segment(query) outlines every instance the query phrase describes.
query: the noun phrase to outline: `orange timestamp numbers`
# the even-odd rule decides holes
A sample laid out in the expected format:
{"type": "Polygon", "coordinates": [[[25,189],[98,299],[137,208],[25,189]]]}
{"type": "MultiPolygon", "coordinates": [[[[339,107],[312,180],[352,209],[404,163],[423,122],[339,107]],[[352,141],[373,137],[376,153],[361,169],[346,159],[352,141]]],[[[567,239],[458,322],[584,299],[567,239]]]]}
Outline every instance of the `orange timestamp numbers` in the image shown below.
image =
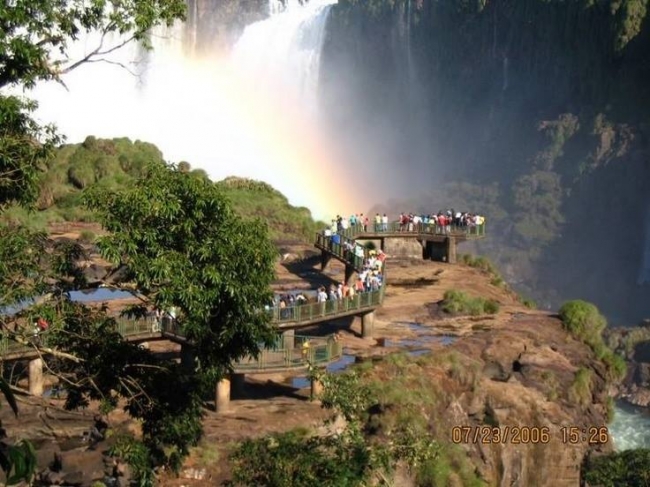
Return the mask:
{"type": "MultiPolygon", "coordinates": [[[[550,443],[553,433],[550,427],[542,426],[537,427],[517,426],[492,427],[487,426],[454,426],[451,431],[451,439],[454,444],[464,444],[545,444],[550,443]]],[[[581,443],[592,444],[601,444],[609,442],[609,433],[607,427],[582,427],[573,426],[560,428],[558,438],[564,444],[577,444],[581,443]]]]}
{"type": "Polygon", "coordinates": [[[510,443],[511,444],[534,444],[538,443],[545,444],[550,442],[551,438],[551,432],[549,427],[506,426],[502,427],[478,426],[455,426],[451,431],[451,439],[453,443],[496,444],[510,443]]]}

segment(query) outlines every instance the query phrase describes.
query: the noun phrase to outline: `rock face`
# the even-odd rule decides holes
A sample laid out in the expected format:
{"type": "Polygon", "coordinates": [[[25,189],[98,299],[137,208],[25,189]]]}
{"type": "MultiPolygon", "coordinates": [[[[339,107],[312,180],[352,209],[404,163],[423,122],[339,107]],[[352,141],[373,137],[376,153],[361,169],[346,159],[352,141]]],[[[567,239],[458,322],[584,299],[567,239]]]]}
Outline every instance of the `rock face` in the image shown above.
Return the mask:
{"type": "MultiPolygon", "coordinates": [[[[590,451],[610,451],[610,443],[590,443],[590,437],[604,431],[607,421],[608,382],[605,365],[596,359],[591,348],[568,335],[557,317],[538,311],[524,310],[511,295],[489,284],[490,278],[486,273],[463,266],[426,262],[410,268],[390,267],[389,272],[394,286],[390,286],[386,303],[377,313],[377,320],[386,324],[386,330],[405,322],[415,322],[433,332],[457,335],[456,342],[442,349],[434,349],[430,356],[423,356],[394,376],[395,388],[419,376],[435,390],[430,399],[420,399],[421,416],[429,419],[429,427],[447,448],[463,448],[480,475],[491,486],[521,486],[576,487],[580,485],[580,464],[590,451]],[[430,311],[446,290],[452,288],[496,300],[502,305],[499,314],[489,317],[451,317],[430,311]],[[419,288],[398,286],[400,282],[427,278],[438,276],[439,282],[419,288]],[[581,433],[572,443],[565,428],[577,427],[581,433]],[[468,433],[455,438],[459,428],[468,433]],[[497,436],[491,428],[500,428],[497,436]]],[[[377,374],[387,381],[380,363],[377,374]]],[[[404,411],[408,406],[401,405],[392,409],[404,411]]]]}
{"type": "Polygon", "coordinates": [[[620,354],[626,357],[628,365],[628,371],[627,376],[618,391],[618,397],[634,405],[644,407],[650,407],[650,320],[646,320],[636,327],[620,327],[607,330],[606,339],[609,346],[620,354]]]}

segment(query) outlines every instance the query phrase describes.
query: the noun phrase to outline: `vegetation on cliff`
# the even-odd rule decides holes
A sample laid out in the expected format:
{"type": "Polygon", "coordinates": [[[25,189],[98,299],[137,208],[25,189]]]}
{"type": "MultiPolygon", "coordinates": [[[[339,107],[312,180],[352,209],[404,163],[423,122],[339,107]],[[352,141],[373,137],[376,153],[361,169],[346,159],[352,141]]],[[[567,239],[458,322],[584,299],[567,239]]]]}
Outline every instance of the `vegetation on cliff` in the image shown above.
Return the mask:
{"type": "Polygon", "coordinates": [[[620,452],[602,456],[592,456],[587,459],[583,467],[583,472],[584,480],[589,486],[606,487],[618,487],[622,486],[631,487],[645,487],[650,485],[650,450],[646,449],[639,449],[620,452]]]}
{"type": "MultiPolygon", "coordinates": [[[[323,382],[324,391],[320,397],[323,407],[332,410],[333,416],[323,427],[325,433],[316,433],[299,430],[243,442],[233,454],[233,479],[236,485],[276,487],[306,487],[316,484],[330,486],[346,485],[360,487],[373,482],[390,483],[398,468],[405,469],[418,486],[435,485],[448,485],[452,481],[468,487],[484,486],[462,449],[446,440],[440,442],[436,437],[444,436],[445,421],[443,411],[433,412],[450,399],[440,388],[423,387],[421,382],[428,371],[429,359],[414,360],[402,354],[392,354],[375,368],[362,366],[340,375],[313,373],[313,377],[323,382]]],[[[435,359],[442,364],[449,360],[452,373],[462,380],[475,381],[476,370],[464,371],[459,363],[451,357],[435,359]]]]}
{"type": "Polygon", "coordinates": [[[444,296],[442,304],[442,309],[446,312],[452,314],[466,314],[474,316],[485,314],[496,314],[499,310],[499,304],[494,300],[486,299],[482,297],[472,297],[462,291],[452,289],[447,291],[444,296]]]}
{"type": "MultiPolygon", "coordinates": [[[[607,372],[611,380],[618,381],[624,378],[627,370],[624,358],[608,348],[603,339],[603,332],[607,324],[605,317],[601,315],[597,307],[590,303],[580,300],[573,300],[565,303],[559,310],[559,315],[565,328],[575,337],[590,346],[599,360],[603,361],[607,368],[607,372]]],[[[579,384],[578,390],[584,389],[583,384],[588,381],[584,378],[576,376],[576,380],[579,384]]]]}
{"type": "MultiPolygon", "coordinates": [[[[97,215],[83,205],[83,193],[90,188],[100,188],[110,191],[128,187],[145,174],[151,164],[165,164],[162,153],[155,145],[140,141],[132,141],[127,138],[103,139],[88,136],[83,143],[63,145],[57,148],[49,147],[48,157],[43,157],[44,171],[31,174],[38,184],[31,187],[37,190],[34,211],[17,204],[7,208],[0,217],[3,221],[25,224],[35,229],[44,229],[48,223],[66,222],[97,222],[97,215]]],[[[286,197],[266,183],[243,178],[231,177],[216,183],[223,194],[228,197],[236,212],[244,218],[255,216],[263,217],[268,222],[272,238],[277,241],[312,240],[315,232],[325,224],[314,221],[308,208],[291,206],[286,197]]],[[[183,161],[178,164],[178,170],[200,178],[208,178],[204,170],[192,168],[188,162],[183,161]]]]}

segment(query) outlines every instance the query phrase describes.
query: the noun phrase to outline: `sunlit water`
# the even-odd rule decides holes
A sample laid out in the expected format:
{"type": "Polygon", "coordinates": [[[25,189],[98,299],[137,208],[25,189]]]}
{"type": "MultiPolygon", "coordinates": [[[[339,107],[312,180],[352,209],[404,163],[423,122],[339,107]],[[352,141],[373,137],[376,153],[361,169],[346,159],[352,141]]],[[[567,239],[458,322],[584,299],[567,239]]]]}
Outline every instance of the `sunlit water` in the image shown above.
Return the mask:
{"type": "Polygon", "coordinates": [[[650,448],[650,411],[646,408],[640,408],[632,406],[621,401],[616,403],[614,420],[609,425],[609,431],[617,451],[639,448],[650,448]]]}

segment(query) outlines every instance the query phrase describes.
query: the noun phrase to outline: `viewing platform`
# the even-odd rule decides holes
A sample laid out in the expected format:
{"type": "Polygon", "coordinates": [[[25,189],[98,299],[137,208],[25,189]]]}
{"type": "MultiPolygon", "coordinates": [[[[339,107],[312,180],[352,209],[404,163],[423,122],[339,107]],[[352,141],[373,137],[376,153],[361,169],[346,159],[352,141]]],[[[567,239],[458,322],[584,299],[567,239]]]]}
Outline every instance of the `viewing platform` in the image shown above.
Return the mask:
{"type": "Polygon", "coordinates": [[[485,237],[485,225],[460,227],[451,225],[443,227],[438,225],[421,223],[409,226],[401,225],[397,222],[385,224],[372,224],[365,228],[361,225],[356,225],[332,235],[327,235],[323,232],[317,233],[315,245],[321,252],[321,269],[324,271],[333,256],[345,264],[345,279],[347,283],[355,271],[359,272],[363,266],[365,257],[357,256],[354,251],[349,251],[348,246],[353,248],[360,242],[377,242],[380,249],[393,257],[389,243],[407,240],[418,241],[417,252],[423,259],[427,259],[447,262],[453,264],[457,262],[457,244],[465,241],[479,240],[485,237]]]}
{"type": "MultiPolygon", "coordinates": [[[[284,308],[275,307],[268,310],[271,315],[271,322],[278,330],[278,340],[274,345],[261,349],[257,357],[245,357],[232,364],[232,373],[217,384],[215,402],[219,411],[227,408],[232,380],[238,388],[246,373],[257,374],[287,372],[304,370],[310,367],[323,367],[341,358],[343,351],[335,336],[309,336],[295,335],[295,329],[312,326],[342,318],[354,316],[361,318],[363,338],[373,337],[374,311],[383,304],[386,282],[385,267],[383,283],[379,290],[361,293],[340,300],[296,305],[284,308]]],[[[433,225],[419,224],[408,230],[396,223],[385,225],[373,225],[371,230],[356,226],[332,236],[317,233],[315,245],[322,253],[321,263],[323,270],[333,257],[345,264],[345,281],[349,282],[353,274],[362,270],[366,254],[361,256],[349,248],[355,249],[359,241],[378,241],[381,249],[392,239],[415,239],[422,247],[422,257],[456,263],[456,243],[485,237],[485,226],[466,228],[447,227],[443,228],[433,225]]],[[[29,392],[39,396],[43,391],[43,357],[53,352],[48,345],[49,331],[36,334],[21,336],[18,341],[4,336],[0,339],[0,355],[3,361],[29,360],[29,392]]],[[[118,332],[128,341],[138,343],[160,340],[167,340],[181,345],[181,363],[193,364],[192,344],[188,342],[175,320],[164,319],[159,322],[152,318],[138,320],[119,317],[116,321],[118,332]]],[[[312,383],[312,388],[319,386],[312,383]]]]}

